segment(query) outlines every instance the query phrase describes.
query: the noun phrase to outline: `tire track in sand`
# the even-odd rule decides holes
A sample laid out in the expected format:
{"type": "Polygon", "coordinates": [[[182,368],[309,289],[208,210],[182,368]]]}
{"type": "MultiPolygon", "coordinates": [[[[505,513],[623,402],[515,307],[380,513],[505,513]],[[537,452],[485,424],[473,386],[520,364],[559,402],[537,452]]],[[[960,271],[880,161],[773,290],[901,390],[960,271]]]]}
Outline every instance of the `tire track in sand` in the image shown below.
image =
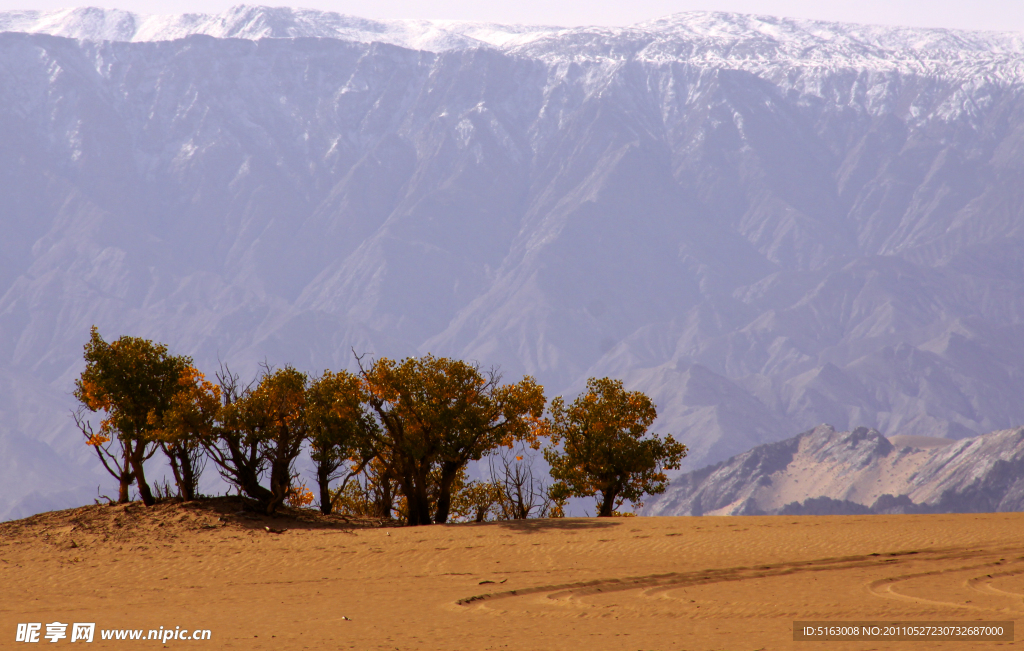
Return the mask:
{"type": "MultiPolygon", "coordinates": [[[[980,555],[990,556],[994,553],[989,550],[971,550],[967,548],[946,548],[921,551],[902,551],[883,554],[876,553],[865,555],[835,557],[739,567],[706,569],[697,571],[656,574],[536,586],[470,596],[458,600],[455,604],[464,606],[480,602],[543,594],[551,600],[630,590],[642,590],[647,594],[689,586],[740,581],[815,572],[883,568],[910,562],[945,560],[952,558],[968,558],[980,555]]],[[[894,579],[882,579],[880,584],[894,579]]]]}
{"type": "MultiPolygon", "coordinates": [[[[968,565],[898,575],[875,580],[868,584],[868,591],[878,597],[925,605],[962,610],[991,611],[992,607],[915,596],[898,591],[898,586],[918,579],[948,577],[952,580],[955,576],[1003,566],[1008,562],[1017,564],[1024,560],[1024,556],[1009,561],[1003,556],[1009,552],[1020,550],[1007,549],[1005,550],[978,550],[962,555],[948,554],[928,560],[980,560],[986,557],[990,560],[968,565]]],[[[1024,574],[1024,567],[1007,571],[988,573],[972,577],[957,583],[975,592],[990,596],[1012,598],[1017,606],[1016,610],[1024,610],[1016,602],[1024,595],[997,589],[990,584],[993,580],[1004,577],[1018,576],[1024,574]]]]}

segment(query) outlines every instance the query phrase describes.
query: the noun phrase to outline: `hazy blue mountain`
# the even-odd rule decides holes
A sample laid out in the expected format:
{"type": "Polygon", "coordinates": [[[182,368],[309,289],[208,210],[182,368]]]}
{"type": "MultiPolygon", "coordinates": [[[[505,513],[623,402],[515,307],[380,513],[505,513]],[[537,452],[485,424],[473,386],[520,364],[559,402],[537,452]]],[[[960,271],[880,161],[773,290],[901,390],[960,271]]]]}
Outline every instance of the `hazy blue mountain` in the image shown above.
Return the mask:
{"type": "Polygon", "coordinates": [[[689,470],[828,421],[841,431],[867,425],[886,435],[968,436],[1024,423],[1024,84],[1024,39],[1022,35],[873,27],[714,13],[683,14],[626,28],[557,29],[431,21],[373,21],[321,12],[239,6],[220,16],[145,16],[95,9],[0,14],[0,518],[88,499],[109,483],[71,425],[71,388],[92,323],[109,339],[127,333],[161,340],[212,372],[219,359],[250,375],[262,360],[312,371],[352,366],[352,352],[396,356],[431,352],[500,365],[509,379],[533,373],[553,395],[578,392],[589,375],[614,375],[651,394],[660,406],[659,432],[672,432],[691,447],[689,470]]]}

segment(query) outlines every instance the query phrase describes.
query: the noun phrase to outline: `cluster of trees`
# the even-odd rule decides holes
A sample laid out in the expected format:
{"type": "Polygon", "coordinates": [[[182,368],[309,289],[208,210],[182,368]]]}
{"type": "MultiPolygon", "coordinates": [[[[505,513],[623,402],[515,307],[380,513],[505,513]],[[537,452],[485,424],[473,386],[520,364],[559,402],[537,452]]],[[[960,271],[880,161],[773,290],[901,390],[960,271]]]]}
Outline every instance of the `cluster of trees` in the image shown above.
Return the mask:
{"type": "Polygon", "coordinates": [[[86,367],[76,381],[74,395],[81,404],[74,416],[81,433],[119,485],[119,501],[128,501],[132,484],[145,504],[154,504],[154,493],[146,476],[146,462],[159,452],[167,458],[181,499],[196,499],[200,477],[210,462],[228,482],[272,514],[286,501],[300,506],[315,502],[322,512],[403,519],[410,525],[476,520],[559,516],[568,497],[596,497],[599,516],[610,516],[628,500],[637,506],[644,495],[665,491],[665,470],[678,468],[687,448],[669,436],[663,438],[646,432],[656,418],[655,406],[644,393],[627,391],[618,379],[590,379],[586,391],[568,406],[560,396],[548,405],[543,388],[528,376],[517,383],[503,384],[499,373],[463,361],[429,355],[397,361],[383,357],[366,366],[357,356],[358,373],[327,371],[313,378],[289,366],[278,370],[267,366],[247,385],[223,365],[211,382],[195,367],[190,357],[170,354],[166,346],[128,335],[106,343],[94,326],[84,352],[86,367]],[[306,450],[316,475],[316,495],[297,481],[296,460],[306,450]],[[532,453],[546,441],[543,455],[550,466],[551,485],[533,475],[532,453]],[[467,481],[467,465],[488,458],[490,479],[467,481]],[[102,417],[96,428],[90,414],[102,417]]]}

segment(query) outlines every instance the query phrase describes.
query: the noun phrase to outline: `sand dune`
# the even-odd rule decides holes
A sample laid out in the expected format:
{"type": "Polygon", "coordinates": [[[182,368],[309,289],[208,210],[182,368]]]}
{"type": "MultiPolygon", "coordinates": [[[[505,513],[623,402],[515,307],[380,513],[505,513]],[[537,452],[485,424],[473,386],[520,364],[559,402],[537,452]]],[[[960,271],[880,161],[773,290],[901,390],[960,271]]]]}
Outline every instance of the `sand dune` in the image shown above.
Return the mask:
{"type": "MultiPolygon", "coordinates": [[[[793,620],[1015,620],[1024,610],[1024,564],[1020,540],[1024,514],[629,518],[550,520],[409,528],[347,525],[341,520],[276,518],[234,515],[233,506],[224,502],[183,505],[89,507],[0,524],[0,647],[9,648],[18,622],[97,622],[97,629],[210,628],[211,641],[169,641],[166,646],[214,649],[691,649],[822,649],[822,643],[792,641],[793,620]]],[[[986,648],[999,643],[829,642],[827,649],[986,648]]],[[[128,641],[95,641],[95,648],[134,648],[128,641]]],[[[135,646],[159,648],[152,641],[135,646]]]]}

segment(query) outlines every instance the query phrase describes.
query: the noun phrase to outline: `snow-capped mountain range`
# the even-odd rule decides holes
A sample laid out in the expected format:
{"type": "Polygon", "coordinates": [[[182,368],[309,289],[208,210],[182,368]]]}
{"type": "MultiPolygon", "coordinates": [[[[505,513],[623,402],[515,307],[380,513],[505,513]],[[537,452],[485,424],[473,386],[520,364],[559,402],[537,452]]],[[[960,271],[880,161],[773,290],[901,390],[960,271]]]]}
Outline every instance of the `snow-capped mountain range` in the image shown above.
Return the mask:
{"type": "Polygon", "coordinates": [[[413,49],[435,52],[473,47],[502,46],[514,41],[526,42],[544,33],[560,31],[558,27],[496,25],[450,21],[410,20],[372,20],[330,12],[303,9],[237,6],[222,14],[143,15],[124,11],[95,8],[72,8],[60,10],[7,12],[0,15],[0,30],[4,31],[51,35],[90,41],[147,42],[176,40],[194,35],[255,40],[270,38],[327,38],[362,43],[378,42],[413,49]]]}
{"type": "Polygon", "coordinates": [[[89,500],[105,478],[70,423],[71,385],[92,323],[108,338],[128,333],[158,339],[211,371],[220,359],[249,374],[264,360],[312,371],[352,366],[352,351],[394,356],[431,352],[500,365],[508,378],[533,373],[554,395],[577,392],[588,376],[614,375],[651,394],[659,406],[658,431],[671,432],[691,447],[687,471],[826,422],[841,430],[872,426],[884,435],[969,436],[1024,423],[1024,38],[1021,34],[873,27],[718,13],[687,13],[620,29],[484,25],[446,21],[375,21],[316,11],[239,6],[221,15],[145,16],[103,9],[0,13],[0,420],[0,518],[89,500]]]}
{"type": "Polygon", "coordinates": [[[511,25],[445,20],[374,20],[319,10],[238,5],[221,14],[144,15],[120,10],[87,7],[45,11],[0,11],[0,31],[45,34],[87,41],[148,42],[177,40],[195,35],[253,40],[268,39],[322,38],[362,43],[383,43],[411,49],[438,52],[483,47],[555,61],[636,59],[646,61],[721,63],[760,71],[777,64],[850,67],[945,74],[952,68],[963,70],[975,65],[989,66],[988,74],[1019,76],[1024,52],[1024,34],[1013,32],[972,32],[942,29],[900,28],[714,12],[688,12],[627,27],[566,28],[553,26],[511,25]]]}

